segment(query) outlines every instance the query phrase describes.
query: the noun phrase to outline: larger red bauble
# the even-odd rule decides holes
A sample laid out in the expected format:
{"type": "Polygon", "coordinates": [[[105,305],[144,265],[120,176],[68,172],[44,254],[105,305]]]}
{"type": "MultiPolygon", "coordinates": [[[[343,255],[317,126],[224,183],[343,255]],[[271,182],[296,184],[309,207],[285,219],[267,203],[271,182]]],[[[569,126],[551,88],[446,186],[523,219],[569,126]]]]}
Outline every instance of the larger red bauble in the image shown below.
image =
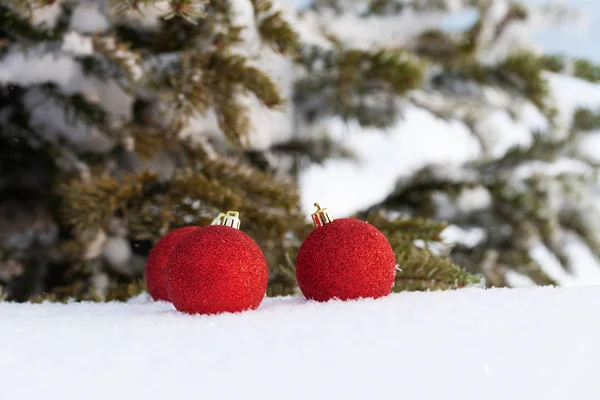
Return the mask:
{"type": "Polygon", "coordinates": [[[166,284],[165,270],[169,255],[180,240],[198,228],[197,226],[187,226],[172,230],[160,239],[150,251],[146,263],[145,275],[147,288],[149,293],[154,300],[169,301],[166,284]]]}
{"type": "Polygon", "coordinates": [[[296,272],[299,286],[304,296],[308,299],[324,302],[333,299],[347,300],[363,298],[377,298],[389,295],[394,283],[396,268],[395,255],[387,238],[377,229],[366,222],[351,218],[335,220],[315,229],[303,242],[297,255],[296,272]]]}
{"type": "Polygon", "coordinates": [[[169,298],[177,310],[191,314],[214,314],[226,312],[239,312],[258,308],[266,293],[268,281],[268,270],[266,260],[259,246],[246,234],[235,228],[219,225],[212,225],[199,228],[190,234],[176,246],[169,258],[166,271],[169,298]]]}

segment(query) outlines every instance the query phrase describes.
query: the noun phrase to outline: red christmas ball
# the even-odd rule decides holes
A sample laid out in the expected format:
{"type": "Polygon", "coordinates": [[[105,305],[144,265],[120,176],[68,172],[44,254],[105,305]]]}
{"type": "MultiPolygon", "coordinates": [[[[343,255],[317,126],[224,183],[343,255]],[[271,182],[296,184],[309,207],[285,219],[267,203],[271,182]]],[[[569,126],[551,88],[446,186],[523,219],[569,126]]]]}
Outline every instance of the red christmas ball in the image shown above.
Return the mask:
{"type": "Polygon", "coordinates": [[[347,300],[363,298],[377,298],[389,295],[395,281],[395,255],[387,238],[377,229],[366,222],[350,218],[345,218],[332,221],[316,228],[303,242],[297,255],[296,272],[299,286],[306,299],[324,302],[333,299],[347,300]]]}
{"type": "Polygon", "coordinates": [[[165,271],[168,258],[177,243],[190,233],[199,228],[196,226],[187,226],[172,230],[160,239],[150,251],[146,262],[145,277],[148,291],[152,298],[157,301],[169,301],[166,285],[166,280],[165,271]]]}
{"type": "Polygon", "coordinates": [[[235,228],[219,225],[213,225],[200,228],[190,234],[176,246],[169,258],[166,271],[169,298],[177,310],[191,314],[214,314],[226,312],[239,312],[258,308],[266,293],[268,281],[268,270],[266,260],[259,246],[246,234],[235,228]]]}

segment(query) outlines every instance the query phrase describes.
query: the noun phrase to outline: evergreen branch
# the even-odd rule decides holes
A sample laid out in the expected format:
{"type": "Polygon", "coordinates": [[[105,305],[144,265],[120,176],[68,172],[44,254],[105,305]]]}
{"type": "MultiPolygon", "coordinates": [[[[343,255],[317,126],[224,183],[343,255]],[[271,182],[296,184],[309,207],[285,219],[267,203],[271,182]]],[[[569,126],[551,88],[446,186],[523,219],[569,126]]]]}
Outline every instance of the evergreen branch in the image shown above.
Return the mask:
{"type": "Polygon", "coordinates": [[[379,229],[388,239],[394,250],[400,269],[396,275],[394,291],[437,290],[455,289],[479,282],[479,278],[471,274],[454,264],[449,260],[433,254],[428,249],[423,249],[414,245],[417,240],[428,243],[441,241],[441,232],[447,227],[447,223],[429,221],[422,219],[397,218],[391,219],[381,212],[369,212],[366,221],[379,229]]]}
{"type": "Polygon", "coordinates": [[[284,54],[297,49],[299,45],[299,36],[284,17],[281,10],[275,10],[272,0],[252,0],[255,12],[255,17],[258,24],[258,30],[263,40],[271,46],[275,50],[284,54]]]}
{"type": "Polygon", "coordinates": [[[497,170],[508,170],[528,161],[554,161],[565,147],[570,138],[558,139],[554,139],[548,134],[534,131],[531,145],[527,147],[520,146],[516,146],[509,149],[503,158],[493,160],[477,161],[473,163],[474,167],[486,174],[497,174],[497,170]]]}
{"type": "Polygon", "coordinates": [[[338,63],[339,72],[338,77],[338,84],[340,87],[347,86],[354,86],[360,82],[366,82],[373,80],[389,83],[393,92],[399,95],[418,86],[422,78],[422,70],[423,66],[415,59],[410,56],[406,53],[398,51],[381,50],[371,53],[360,50],[349,50],[341,54],[338,63]]]}
{"type": "Polygon", "coordinates": [[[591,62],[587,60],[581,59],[576,59],[573,64],[573,75],[587,81],[595,83],[600,82],[600,66],[595,65],[591,62]]]}
{"type": "Polygon", "coordinates": [[[574,112],[572,126],[572,130],[576,132],[581,131],[590,131],[600,129],[600,111],[593,111],[586,108],[577,108],[574,112]]]}
{"type": "Polygon", "coordinates": [[[131,44],[121,42],[117,37],[112,35],[110,36],[98,36],[94,37],[93,42],[94,51],[99,54],[104,58],[111,61],[121,69],[125,74],[128,77],[131,84],[140,80],[144,73],[144,69],[141,64],[141,56],[139,52],[131,50],[131,44]]]}
{"type": "Polygon", "coordinates": [[[411,291],[448,290],[461,288],[475,284],[480,282],[480,278],[467,272],[450,261],[434,255],[428,251],[411,245],[407,243],[397,242],[399,243],[392,243],[400,269],[396,274],[395,284],[393,290],[394,292],[411,291]]]}
{"type": "MultiPolygon", "coordinates": [[[[166,20],[171,19],[176,16],[180,17],[191,23],[196,23],[196,19],[205,17],[204,7],[208,0],[167,0],[170,8],[169,12],[161,17],[166,20]]],[[[116,17],[129,11],[133,11],[142,14],[142,9],[156,4],[162,2],[162,0],[109,0],[109,5],[116,17]]]]}
{"type": "Polygon", "coordinates": [[[499,86],[518,93],[532,102],[552,123],[556,115],[556,111],[546,103],[549,96],[549,88],[547,80],[543,77],[544,63],[535,54],[525,51],[521,51],[510,55],[504,60],[495,65],[489,66],[469,62],[444,68],[444,73],[472,80],[481,84],[499,86]]]}
{"type": "Polygon", "coordinates": [[[31,24],[28,18],[21,14],[29,15],[35,8],[40,7],[40,2],[36,1],[18,0],[13,0],[14,5],[12,9],[4,5],[0,5],[0,26],[4,32],[8,32],[15,39],[27,40],[33,42],[56,40],[58,38],[55,32],[41,28],[37,28],[31,24]]]}
{"type": "Polygon", "coordinates": [[[62,199],[62,214],[65,222],[73,227],[75,237],[82,239],[100,230],[106,229],[110,220],[118,210],[126,208],[127,201],[143,196],[143,186],[133,176],[128,178],[124,183],[105,175],[93,177],[91,181],[74,179],[69,182],[58,187],[57,193],[62,199]]]}
{"type": "Polygon", "coordinates": [[[549,116],[553,116],[556,110],[550,110],[545,100],[549,95],[549,89],[547,80],[543,78],[541,72],[542,70],[538,59],[534,54],[527,52],[519,52],[510,56],[497,66],[497,71],[502,74],[507,74],[506,79],[510,82],[522,92],[542,112],[549,116]]]}
{"type": "Polygon", "coordinates": [[[394,190],[380,205],[386,207],[397,208],[401,206],[405,206],[417,210],[417,214],[423,217],[434,217],[436,212],[433,202],[434,198],[433,193],[446,193],[451,196],[457,196],[463,189],[479,187],[481,184],[482,177],[477,170],[469,166],[462,168],[457,171],[451,171],[435,165],[431,165],[421,169],[409,179],[398,181],[394,190]]]}
{"type": "Polygon", "coordinates": [[[447,227],[447,223],[433,221],[420,218],[405,218],[399,217],[391,219],[382,212],[368,212],[365,220],[380,230],[386,237],[409,243],[413,243],[416,241],[433,242],[437,242],[441,241],[441,232],[447,227]]]}
{"type": "Polygon", "coordinates": [[[104,293],[99,293],[87,284],[80,280],[65,286],[52,288],[52,292],[46,292],[29,298],[28,301],[35,304],[46,302],[65,304],[75,302],[109,302],[114,301],[123,302],[127,301],[131,298],[147,291],[144,279],[138,279],[131,282],[120,283],[118,282],[111,282],[109,286],[104,293]]]}
{"type": "Polygon", "coordinates": [[[40,85],[41,92],[49,99],[53,100],[63,110],[66,121],[74,125],[78,120],[89,126],[94,126],[107,134],[107,127],[108,116],[106,111],[98,105],[90,102],[79,93],[71,94],[65,94],[54,84],[48,84],[40,85]]]}
{"type": "Polygon", "coordinates": [[[565,57],[560,55],[543,55],[539,58],[543,69],[553,72],[558,73],[562,72],[566,69],[567,61],[565,57]]]}
{"type": "Polygon", "coordinates": [[[303,220],[303,214],[299,207],[300,201],[299,195],[295,186],[280,180],[273,180],[270,174],[264,173],[246,166],[234,164],[232,160],[220,159],[215,159],[202,164],[201,168],[202,172],[209,178],[224,182],[243,190],[250,199],[261,199],[265,200],[274,207],[282,209],[286,216],[292,220],[303,220]]]}
{"type": "Polygon", "coordinates": [[[461,58],[462,55],[466,50],[460,46],[460,42],[444,31],[438,29],[434,29],[423,32],[418,38],[414,50],[417,55],[432,61],[446,65],[451,65],[461,58]]]}
{"type": "Polygon", "coordinates": [[[388,127],[395,119],[397,113],[396,96],[401,96],[421,85],[424,67],[420,61],[402,51],[382,50],[372,52],[360,50],[345,50],[325,51],[315,47],[305,49],[299,60],[308,70],[307,76],[296,83],[295,104],[306,113],[308,121],[313,121],[317,118],[332,115],[338,115],[347,120],[356,119],[362,126],[388,127]]]}
{"type": "Polygon", "coordinates": [[[415,2],[411,3],[400,0],[374,0],[369,2],[368,9],[361,15],[364,17],[375,15],[383,16],[392,14],[399,14],[405,11],[406,9],[413,8],[415,2]]]}
{"type": "Polygon", "coordinates": [[[296,247],[293,252],[296,254],[290,256],[290,252],[284,249],[280,252],[282,260],[268,264],[274,266],[270,270],[269,282],[267,292],[267,297],[287,296],[292,295],[297,293],[298,288],[295,270],[295,265],[294,261],[296,257],[297,249],[296,247]]]}
{"type": "Polygon", "coordinates": [[[280,154],[287,154],[296,156],[305,157],[312,163],[322,164],[326,160],[335,159],[356,160],[356,154],[351,149],[344,147],[343,143],[333,140],[327,136],[319,139],[294,139],[275,145],[271,148],[272,152],[280,154]]]}
{"type": "Polygon", "coordinates": [[[36,10],[54,4],[57,0],[4,0],[4,3],[17,12],[25,15],[31,17],[32,13],[36,10]]]}
{"type": "Polygon", "coordinates": [[[539,57],[543,69],[556,73],[569,74],[578,78],[594,83],[600,82],[600,66],[597,65],[588,60],[575,58],[570,60],[563,55],[543,55],[539,57]]]}
{"type": "Polygon", "coordinates": [[[498,262],[504,265],[509,266],[519,273],[531,279],[537,286],[557,286],[558,284],[554,279],[549,276],[535,260],[534,261],[528,251],[524,249],[515,249],[513,250],[504,250],[499,253],[498,262]]]}
{"type": "Polygon", "coordinates": [[[213,38],[212,41],[217,48],[223,50],[234,44],[238,44],[244,42],[241,34],[245,27],[234,24],[235,17],[231,1],[211,0],[207,7],[207,11],[209,15],[207,19],[209,23],[206,28],[207,30],[213,38]]]}
{"type": "MultiPolygon", "coordinates": [[[[416,12],[433,11],[448,11],[448,5],[445,1],[431,0],[368,0],[365,7],[355,8],[361,11],[359,15],[362,18],[368,18],[374,16],[381,16],[398,15],[406,11],[411,10],[416,12]]],[[[311,3],[311,8],[317,11],[332,10],[339,14],[349,11],[356,11],[354,9],[345,5],[349,2],[342,0],[316,0],[311,3]]],[[[478,0],[470,1],[470,6],[477,6],[478,0]]]]}
{"type": "Polygon", "coordinates": [[[278,88],[271,78],[262,71],[255,67],[249,65],[246,58],[238,55],[215,52],[211,65],[211,69],[215,72],[215,79],[217,71],[221,80],[226,81],[231,85],[238,84],[242,89],[252,93],[266,106],[270,108],[276,107],[281,105],[285,102],[280,96],[278,88]]]}
{"type": "Polygon", "coordinates": [[[216,113],[219,126],[230,143],[246,147],[249,145],[248,134],[251,128],[251,123],[248,114],[248,110],[241,101],[240,96],[232,86],[224,85],[225,87],[216,94],[214,98],[214,108],[216,113]]]}
{"type": "Polygon", "coordinates": [[[243,215],[245,228],[254,233],[256,237],[277,237],[292,227],[303,225],[303,216],[299,208],[297,194],[288,186],[284,185],[278,188],[276,182],[268,181],[261,172],[250,172],[249,168],[235,167],[230,163],[215,161],[211,167],[211,161],[206,160],[199,169],[188,168],[178,170],[169,180],[163,181],[157,174],[147,171],[127,176],[122,182],[104,175],[93,178],[90,182],[74,181],[60,187],[58,192],[63,200],[63,215],[66,222],[73,227],[76,237],[82,237],[89,232],[106,229],[111,218],[119,213],[125,215],[132,233],[141,238],[149,232],[164,232],[176,226],[209,223],[217,212],[224,210],[238,210],[243,215]],[[196,200],[200,201],[200,208],[193,208],[192,203],[196,200]]]}
{"type": "Polygon", "coordinates": [[[248,65],[247,60],[243,57],[226,53],[221,51],[210,53],[199,53],[187,54],[181,59],[177,68],[179,73],[174,75],[169,75],[174,92],[172,97],[175,101],[176,111],[180,111],[189,116],[196,112],[205,113],[211,106],[215,110],[220,128],[233,145],[245,145],[250,128],[249,109],[241,101],[240,94],[250,92],[266,106],[272,108],[279,106],[284,102],[275,83],[262,71],[255,67],[248,65]]]}

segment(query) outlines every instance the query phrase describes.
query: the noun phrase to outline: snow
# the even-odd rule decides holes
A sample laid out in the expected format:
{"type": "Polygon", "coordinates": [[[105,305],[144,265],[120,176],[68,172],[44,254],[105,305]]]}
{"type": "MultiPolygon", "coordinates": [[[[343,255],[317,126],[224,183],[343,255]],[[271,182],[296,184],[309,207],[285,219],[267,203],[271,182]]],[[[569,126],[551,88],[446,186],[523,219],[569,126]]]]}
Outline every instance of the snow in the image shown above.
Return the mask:
{"type": "MultiPolygon", "coordinates": [[[[335,119],[328,122],[327,129],[332,136],[344,139],[344,144],[358,156],[359,163],[343,160],[330,160],[321,165],[312,165],[300,177],[302,204],[307,213],[312,212],[314,202],[319,201],[336,210],[337,215],[347,215],[360,210],[384,199],[391,191],[398,177],[406,176],[431,163],[442,164],[447,168],[477,159],[482,151],[477,141],[466,126],[455,120],[442,120],[425,110],[414,106],[407,106],[397,124],[385,131],[365,130],[353,124],[346,125],[335,119]]],[[[525,146],[531,142],[531,129],[541,128],[545,126],[540,114],[525,103],[520,120],[513,120],[504,112],[491,113],[478,128],[485,131],[485,145],[489,153],[495,157],[500,157],[513,146],[525,146]]],[[[570,126],[573,112],[578,106],[595,110],[600,108],[600,85],[591,83],[572,77],[547,73],[552,97],[560,112],[559,119],[563,127],[570,126]]],[[[560,173],[574,168],[581,173],[590,172],[582,166],[568,160],[563,160],[551,168],[552,173],[560,173]]],[[[600,151],[589,150],[590,156],[600,157],[600,151]]],[[[549,168],[545,164],[535,168],[549,168]]]]}
{"type": "Polygon", "coordinates": [[[312,165],[301,173],[300,180],[303,208],[308,213],[312,212],[315,201],[325,204],[338,216],[345,216],[382,200],[392,191],[398,177],[409,175],[428,163],[457,164],[473,160],[480,154],[479,144],[464,124],[456,121],[445,121],[435,117],[429,112],[414,106],[407,106],[403,111],[403,116],[397,124],[388,131],[364,130],[354,124],[346,125],[338,120],[332,120],[328,126],[331,136],[343,137],[345,146],[349,147],[358,157],[359,162],[342,160],[328,160],[322,165],[312,165]]]}
{"type": "MultiPolygon", "coordinates": [[[[63,89],[66,94],[70,94],[76,91],[83,77],[80,65],[72,58],[61,55],[56,55],[49,53],[41,54],[37,57],[21,52],[13,52],[3,57],[0,67],[0,83],[5,84],[15,83],[25,85],[34,85],[49,82],[57,84],[63,89]]],[[[66,43],[67,47],[73,43],[66,43]]]]}
{"type": "Polygon", "coordinates": [[[460,227],[456,225],[449,225],[442,233],[442,238],[445,243],[452,244],[461,244],[466,247],[473,248],[480,244],[485,239],[487,235],[484,229],[480,228],[475,228],[465,229],[460,227]]]}
{"type": "Polygon", "coordinates": [[[469,289],[452,292],[411,293],[394,294],[384,299],[319,304],[292,297],[265,300],[257,311],[234,315],[190,316],[178,313],[167,303],[153,303],[141,298],[128,304],[0,304],[0,370],[3,398],[87,399],[162,399],[166,398],[255,399],[379,399],[393,397],[405,399],[514,399],[597,399],[596,379],[600,348],[600,287],[585,288],[469,289]]]}
{"type": "Polygon", "coordinates": [[[94,34],[103,32],[109,28],[109,22],[104,14],[103,15],[99,9],[97,4],[88,4],[84,3],[75,7],[70,23],[70,29],[72,29],[84,33],[94,34]]]}
{"type": "Polygon", "coordinates": [[[546,74],[550,85],[550,89],[559,112],[560,123],[565,127],[570,127],[572,120],[573,112],[577,108],[588,108],[592,110],[597,110],[600,106],[600,85],[588,82],[574,77],[551,73],[546,74]]]}

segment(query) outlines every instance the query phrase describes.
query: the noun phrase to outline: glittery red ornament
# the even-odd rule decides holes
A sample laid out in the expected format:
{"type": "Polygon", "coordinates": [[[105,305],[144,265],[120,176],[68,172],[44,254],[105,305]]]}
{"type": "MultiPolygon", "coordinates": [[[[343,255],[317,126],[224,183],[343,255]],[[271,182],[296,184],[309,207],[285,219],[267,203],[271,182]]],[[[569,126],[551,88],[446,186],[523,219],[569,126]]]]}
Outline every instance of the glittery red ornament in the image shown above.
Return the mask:
{"type": "Polygon", "coordinates": [[[268,281],[268,271],[265,258],[259,246],[247,235],[235,227],[222,225],[229,225],[225,219],[224,224],[202,227],[190,234],[176,246],[169,258],[166,270],[168,295],[177,310],[191,314],[214,314],[226,312],[239,312],[258,308],[266,293],[268,281]]]}
{"type": "Polygon", "coordinates": [[[313,215],[313,221],[316,227],[303,242],[297,254],[296,271],[299,287],[306,298],[318,301],[327,301],[333,299],[348,300],[362,298],[376,298],[388,296],[394,284],[396,269],[395,255],[387,238],[377,229],[366,222],[351,218],[333,220],[327,211],[316,205],[318,209],[313,215]]]}
{"type": "Polygon", "coordinates": [[[169,301],[166,286],[165,268],[169,256],[176,244],[184,237],[199,228],[196,226],[187,226],[172,230],[160,239],[155,245],[149,253],[146,263],[145,275],[147,288],[150,295],[155,300],[169,301]]]}

